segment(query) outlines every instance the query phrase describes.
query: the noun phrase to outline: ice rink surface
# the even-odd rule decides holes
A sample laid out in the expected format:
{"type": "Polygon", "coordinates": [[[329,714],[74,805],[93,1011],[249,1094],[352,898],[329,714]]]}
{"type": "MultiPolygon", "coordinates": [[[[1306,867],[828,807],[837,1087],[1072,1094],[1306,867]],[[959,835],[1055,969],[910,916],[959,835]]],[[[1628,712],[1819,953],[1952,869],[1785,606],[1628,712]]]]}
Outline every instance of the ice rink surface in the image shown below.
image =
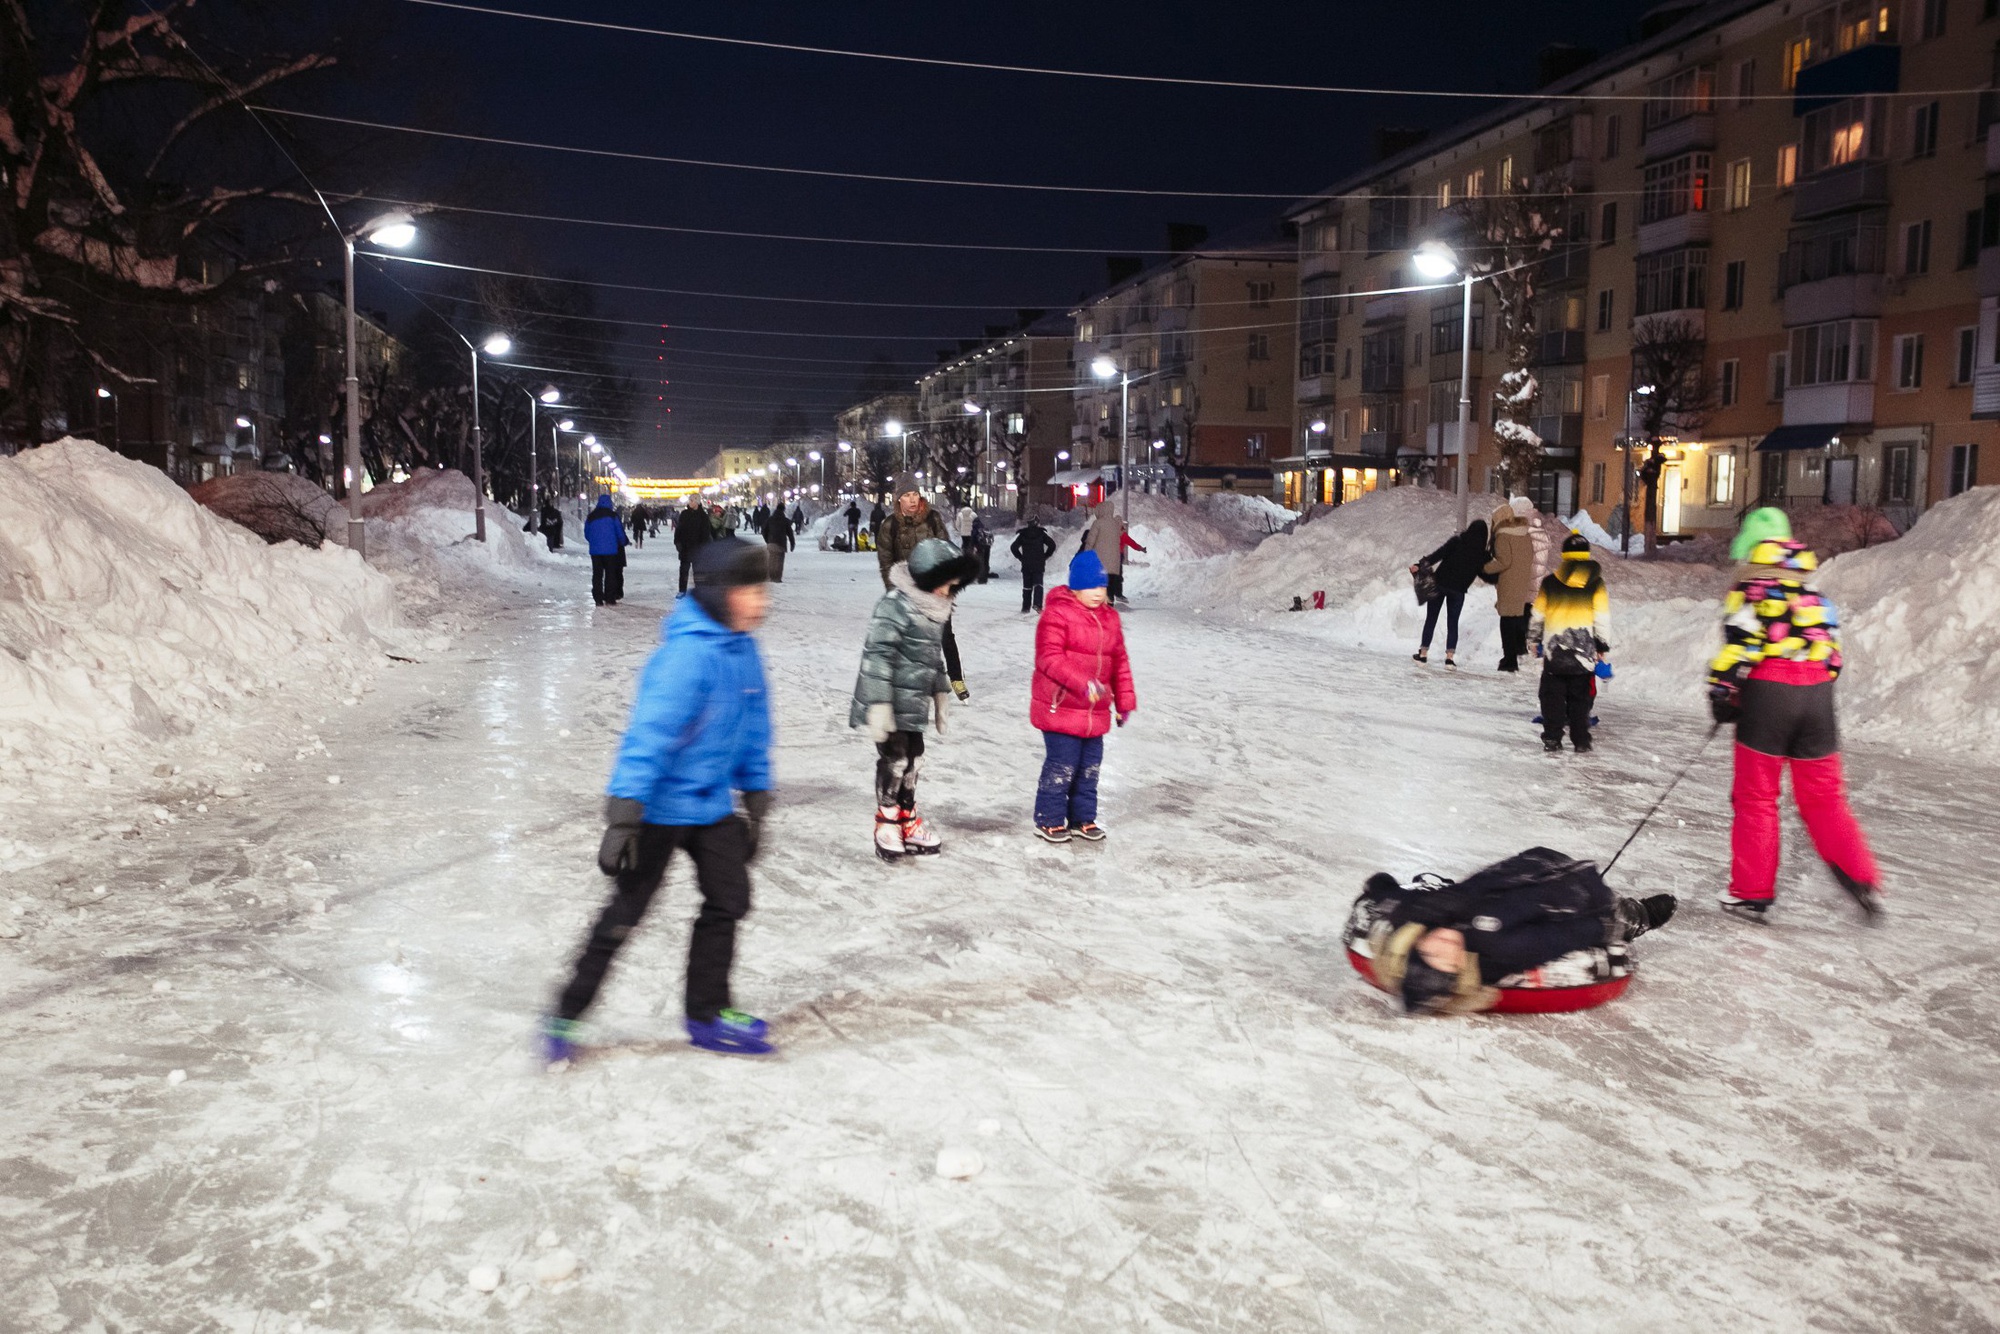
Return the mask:
{"type": "Polygon", "coordinates": [[[737,1003],[772,1020],[783,1053],[760,1061],[692,1052],[679,1037],[680,966],[694,898],[683,861],[593,1014],[599,1048],[563,1075],[535,1067],[530,1033],[606,889],[593,864],[603,783],[634,680],[672,595],[673,551],[663,539],[635,554],[626,604],[601,610],[554,574],[434,661],[392,665],[370,695],[299,737],[278,737],[246,796],[131,837],[80,842],[0,890],[35,929],[0,944],[0,1328],[9,1331],[1626,1329],[1968,1330],[2000,1326],[1999,991],[1985,984],[2000,923],[1992,836],[2000,773],[1924,757],[1851,752],[1855,805],[1883,860],[1894,920],[1865,930],[1790,823],[1775,926],[1722,919],[1711,901],[1726,872],[1728,751],[1720,737],[1613,874],[1621,891],[1682,894],[1681,916],[1637,947],[1641,974],[1624,1000],[1589,1014],[1412,1021],[1359,983],[1339,951],[1345,910],[1369,871],[1463,873],[1535,842],[1605,860],[1707,732],[1706,721],[1603,701],[1597,754],[1545,758],[1531,726],[1534,677],[1429,668],[1289,629],[1143,605],[1126,617],[1141,708],[1106,754],[1103,846],[1046,847],[1028,836],[1040,741],[1025,721],[1033,629],[1011,580],[968,590],[957,622],[974,698],[932,744],[920,802],[947,842],[942,857],[886,867],[870,852],[872,748],[845,724],[863,624],[880,587],[871,555],[795,553],[763,638],[775,693],[780,797],[738,958],[737,1003]],[[940,1148],[976,1150],[984,1169],[967,1181],[935,1175],[940,1148]]]}

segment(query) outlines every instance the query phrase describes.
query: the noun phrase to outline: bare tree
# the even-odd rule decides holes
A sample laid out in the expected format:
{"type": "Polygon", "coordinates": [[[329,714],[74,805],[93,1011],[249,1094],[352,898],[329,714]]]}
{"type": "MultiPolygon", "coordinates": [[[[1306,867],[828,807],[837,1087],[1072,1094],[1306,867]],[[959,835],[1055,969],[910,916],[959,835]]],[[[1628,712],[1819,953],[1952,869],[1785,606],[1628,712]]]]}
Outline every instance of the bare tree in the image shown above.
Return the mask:
{"type": "Polygon", "coordinates": [[[1028,479],[1021,475],[1022,460],[1029,445],[1036,418],[1036,411],[1031,408],[1021,412],[1022,430],[1015,432],[1003,429],[995,432],[992,438],[992,447],[1005,459],[1008,474],[1016,484],[1015,511],[1017,518],[1024,516],[1028,492],[1028,479]]]}
{"type": "Polygon", "coordinates": [[[1701,321],[1685,316],[1650,316],[1634,321],[1632,347],[1634,398],[1640,438],[1630,443],[1636,475],[1643,485],[1642,519],[1646,557],[1653,557],[1657,544],[1658,487],[1665,460],[1662,447],[1681,437],[1699,434],[1713,408],[1712,391],[1706,369],[1706,339],[1701,321]]]}

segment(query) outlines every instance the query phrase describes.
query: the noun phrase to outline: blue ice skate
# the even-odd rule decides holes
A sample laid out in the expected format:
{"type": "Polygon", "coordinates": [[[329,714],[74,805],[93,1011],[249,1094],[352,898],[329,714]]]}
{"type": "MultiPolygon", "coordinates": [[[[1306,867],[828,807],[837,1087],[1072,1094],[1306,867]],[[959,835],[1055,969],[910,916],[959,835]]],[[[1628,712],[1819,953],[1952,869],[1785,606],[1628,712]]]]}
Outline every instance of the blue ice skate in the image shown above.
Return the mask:
{"type": "Polygon", "coordinates": [[[726,1009],[719,1012],[714,1020],[704,1021],[689,1017],[684,1020],[691,1045],[707,1050],[735,1054],[768,1054],[774,1050],[774,1045],[767,1040],[768,1026],[765,1021],[733,1009],[726,1009]]]}
{"type": "Polygon", "coordinates": [[[542,1018],[538,1036],[538,1043],[544,1062],[551,1066],[574,1061],[582,1051],[580,1022],[547,1014],[542,1018]]]}

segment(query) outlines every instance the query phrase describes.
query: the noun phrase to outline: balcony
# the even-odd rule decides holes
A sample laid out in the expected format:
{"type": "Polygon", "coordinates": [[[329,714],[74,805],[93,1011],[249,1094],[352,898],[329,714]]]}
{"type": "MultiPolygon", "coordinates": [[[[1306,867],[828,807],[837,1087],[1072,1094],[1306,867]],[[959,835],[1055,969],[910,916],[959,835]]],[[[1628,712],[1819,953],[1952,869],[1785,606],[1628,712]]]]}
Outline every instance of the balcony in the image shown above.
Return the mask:
{"type": "Polygon", "coordinates": [[[1872,317],[1881,315],[1887,279],[1879,272],[1838,276],[1795,284],[1785,288],[1783,302],[1783,323],[1789,327],[1853,317],[1872,317]]]}
{"type": "Polygon", "coordinates": [[[1535,354],[1533,365],[1551,365],[1579,363],[1585,361],[1585,336],[1582,330],[1560,330],[1538,334],[1535,354]]]}
{"type": "Polygon", "coordinates": [[[1408,305],[1408,293],[1368,298],[1363,307],[1364,323],[1369,326],[1404,320],[1408,305]]]}
{"type": "Polygon", "coordinates": [[[1713,149],[1717,143],[1716,118],[1713,113],[1693,113],[1655,127],[1644,136],[1643,157],[1648,162],[1670,157],[1686,151],[1713,149]]]}
{"type": "Polygon", "coordinates": [[[1548,287],[1568,285],[1586,281],[1589,276],[1589,247],[1586,243],[1557,246],[1542,263],[1539,273],[1541,285],[1548,287]]]}
{"type": "Polygon", "coordinates": [[[1976,420],[2000,420],[2000,367],[1975,367],[1973,386],[1973,397],[1971,419],[1976,420]]]}
{"type": "Polygon", "coordinates": [[[1302,403],[1332,399],[1334,393],[1335,377],[1331,374],[1318,374],[1311,376],[1297,378],[1295,385],[1295,400],[1302,403]]]}
{"type": "Polygon", "coordinates": [[[1377,430],[1362,433],[1359,438],[1359,454],[1371,457],[1393,457],[1400,451],[1403,436],[1401,431],[1377,430]]]}
{"type": "Polygon", "coordinates": [[[1893,93],[1900,91],[1900,45],[1884,42],[1870,42],[1840,55],[1802,69],[1796,77],[1793,115],[1800,117],[1846,98],[1893,93]]]}
{"type": "Polygon", "coordinates": [[[1534,174],[1532,185],[1538,192],[1559,193],[1565,189],[1577,193],[1587,193],[1593,188],[1593,169],[1591,160],[1585,157],[1574,157],[1538,169],[1534,174]]]}
{"type": "MultiPolygon", "coordinates": [[[[2000,296],[2000,247],[1986,247],[1980,251],[1976,277],[1976,292],[1981,297],[2000,296]]],[[[2000,134],[1996,134],[1994,138],[2000,138],[2000,134]]]]}
{"type": "Polygon", "coordinates": [[[1889,204],[1888,164],[1880,161],[1858,161],[1824,171],[1799,182],[1794,195],[1794,220],[1803,220],[1861,208],[1883,208],[1889,204]]]}
{"type": "Polygon", "coordinates": [[[1640,225],[1637,230],[1637,253],[1650,254],[1694,244],[1705,244],[1710,240],[1712,232],[1712,217],[1711,212],[1690,210],[1679,215],[1640,225]]]}
{"type": "Polygon", "coordinates": [[[1340,274],[1342,255],[1336,251],[1307,251],[1300,255],[1298,276],[1301,281],[1317,276],[1340,274]]]}
{"type": "Polygon", "coordinates": [[[1839,383],[1824,385],[1788,388],[1784,394],[1783,425],[1843,425],[1872,423],[1874,419],[1874,385],[1870,383],[1839,383]]]}
{"type": "Polygon", "coordinates": [[[1581,414],[1553,414],[1535,417],[1531,422],[1532,428],[1543,441],[1548,453],[1560,457],[1572,457],[1581,449],[1583,434],[1583,418],[1581,414]]]}
{"type": "Polygon", "coordinates": [[[1400,364],[1385,364],[1363,365],[1361,390],[1365,394],[1383,394],[1400,393],[1404,384],[1404,367],[1400,364]]]}

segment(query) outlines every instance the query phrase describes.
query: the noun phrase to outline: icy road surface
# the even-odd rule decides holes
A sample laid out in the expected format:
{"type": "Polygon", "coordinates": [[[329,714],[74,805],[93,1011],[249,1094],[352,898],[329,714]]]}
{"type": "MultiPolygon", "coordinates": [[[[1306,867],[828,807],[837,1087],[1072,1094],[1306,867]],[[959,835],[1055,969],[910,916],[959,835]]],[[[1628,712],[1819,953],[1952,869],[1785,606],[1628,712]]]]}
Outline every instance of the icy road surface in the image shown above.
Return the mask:
{"type": "Polygon", "coordinates": [[[434,663],[392,666],[358,708],[336,708],[233,801],[92,843],[8,878],[0,910],[23,934],[0,942],[0,1326],[8,1330],[1281,1330],[1419,1328],[1966,1330],[2000,1325],[1995,856],[1996,774],[1869,752],[1852,756],[1857,806],[1886,863],[1894,923],[1867,932],[1791,832],[1777,926],[1723,920],[1710,901],[1725,866],[1727,747],[1719,742],[1616,871],[1621,888],[1686,895],[1625,1000],[1587,1015],[1408,1021],[1356,981],[1338,949],[1344,911],[1368,871],[1461,873],[1534,842],[1605,859],[1706,731],[1705,720],[1635,713],[1607,691],[1597,755],[1546,759],[1529,724],[1534,683],[1333,647],[1284,616],[1256,628],[1144,606],[1127,617],[1142,708],[1107,752],[1104,847],[1044,847],[1027,834],[1040,742],[1025,720],[1032,629],[1010,581],[969,590],[958,623],[974,696],[933,749],[921,795],[947,846],[927,863],[885,868],[870,853],[870,746],[845,725],[862,624],[879,589],[873,556],[797,552],[764,636],[777,702],[781,799],[740,950],[739,1003],[772,1019],[783,1054],[763,1062],[691,1052],[678,1037],[681,957],[693,901],[684,861],[595,1013],[603,1048],[567,1075],[535,1069],[528,1037],[605,889],[593,865],[602,782],[635,676],[672,594],[672,547],[636,552],[626,606],[593,610],[578,583],[524,596],[434,663]],[[967,1181],[934,1174],[940,1148],[976,1150],[985,1169],[967,1181]]]}

